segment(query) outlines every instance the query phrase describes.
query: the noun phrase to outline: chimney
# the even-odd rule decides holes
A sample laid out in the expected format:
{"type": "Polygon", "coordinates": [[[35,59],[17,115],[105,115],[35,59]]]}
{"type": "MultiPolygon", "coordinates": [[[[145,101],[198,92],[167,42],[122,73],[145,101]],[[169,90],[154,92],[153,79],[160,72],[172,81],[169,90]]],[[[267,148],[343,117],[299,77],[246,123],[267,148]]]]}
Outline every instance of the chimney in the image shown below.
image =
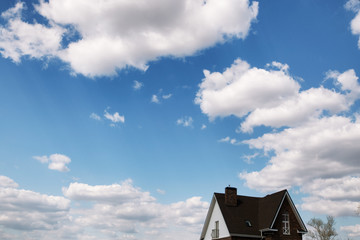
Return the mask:
{"type": "Polygon", "coordinates": [[[231,187],[230,186],[225,188],[225,204],[228,206],[236,207],[237,205],[237,188],[231,187]]]}

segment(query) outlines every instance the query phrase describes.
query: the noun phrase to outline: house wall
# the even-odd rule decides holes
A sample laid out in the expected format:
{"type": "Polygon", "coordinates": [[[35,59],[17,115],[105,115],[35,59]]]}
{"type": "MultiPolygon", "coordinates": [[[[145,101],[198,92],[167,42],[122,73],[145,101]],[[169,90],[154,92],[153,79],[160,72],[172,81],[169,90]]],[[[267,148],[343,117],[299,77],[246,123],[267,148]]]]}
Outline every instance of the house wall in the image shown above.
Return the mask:
{"type": "Polygon", "coordinates": [[[217,240],[258,240],[261,238],[253,238],[239,237],[234,236],[230,237],[231,236],[219,239],[217,240]]]}
{"type": "Polygon", "coordinates": [[[290,204],[287,198],[285,198],[285,199],[277,217],[274,224],[273,228],[279,230],[276,232],[274,232],[274,234],[267,237],[266,240],[302,240],[302,235],[297,233],[297,230],[301,229],[301,227],[297,220],[296,216],[292,209],[290,204]],[[286,212],[290,213],[289,214],[290,230],[290,235],[287,235],[283,234],[283,230],[282,215],[286,212]]]}
{"type": "Polygon", "coordinates": [[[218,221],[219,221],[219,238],[223,238],[231,236],[230,235],[221,212],[218,204],[216,200],[215,205],[213,211],[210,218],[209,225],[206,232],[204,240],[210,240],[212,239],[211,235],[212,231],[212,229],[215,229],[215,222],[218,221]]]}

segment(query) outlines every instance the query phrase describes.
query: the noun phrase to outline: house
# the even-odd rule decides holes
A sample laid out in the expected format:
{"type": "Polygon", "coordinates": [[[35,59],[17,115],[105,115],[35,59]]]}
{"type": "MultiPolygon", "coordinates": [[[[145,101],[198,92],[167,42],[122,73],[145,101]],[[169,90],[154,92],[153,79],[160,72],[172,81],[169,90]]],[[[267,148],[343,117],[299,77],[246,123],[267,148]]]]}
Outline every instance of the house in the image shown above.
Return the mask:
{"type": "Polygon", "coordinates": [[[302,240],[302,235],[307,233],[307,229],[298,212],[287,190],[283,190],[266,196],[262,198],[237,195],[237,189],[233,187],[225,187],[225,194],[221,193],[214,193],[201,234],[200,240],[210,240],[214,239],[225,240],[254,240],[258,239],[271,240],[302,240]]]}

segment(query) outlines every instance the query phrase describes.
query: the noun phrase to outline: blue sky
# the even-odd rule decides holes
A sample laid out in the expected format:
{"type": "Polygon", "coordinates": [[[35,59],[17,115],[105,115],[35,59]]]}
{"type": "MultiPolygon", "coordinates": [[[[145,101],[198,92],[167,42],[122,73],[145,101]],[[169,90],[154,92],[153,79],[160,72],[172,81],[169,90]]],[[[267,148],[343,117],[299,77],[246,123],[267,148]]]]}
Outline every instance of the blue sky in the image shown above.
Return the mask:
{"type": "Polygon", "coordinates": [[[358,80],[360,52],[360,2],[355,0],[343,1],[251,1],[239,0],[213,1],[142,1],[31,0],[25,1],[1,1],[0,6],[0,110],[1,114],[0,141],[1,150],[0,165],[0,239],[47,239],[50,235],[60,239],[157,239],[198,239],[213,192],[223,192],[227,185],[238,187],[238,194],[260,196],[287,188],[306,223],[311,217],[336,216],[338,234],[343,238],[360,239],[359,217],[356,212],[360,202],[360,166],[359,158],[360,128],[359,111],[360,85],[358,80]]]}

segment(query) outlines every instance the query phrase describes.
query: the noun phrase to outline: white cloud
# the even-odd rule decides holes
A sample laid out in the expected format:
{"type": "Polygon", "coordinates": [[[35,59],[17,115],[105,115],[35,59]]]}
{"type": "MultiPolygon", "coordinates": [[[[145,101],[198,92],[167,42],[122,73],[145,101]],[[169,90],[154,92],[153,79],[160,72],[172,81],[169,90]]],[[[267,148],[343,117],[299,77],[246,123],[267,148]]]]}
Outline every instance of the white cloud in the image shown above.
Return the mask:
{"type": "Polygon", "coordinates": [[[343,226],[339,228],[343,231],[349,232],[349,237],[359,237],[360,235],[360,224],[355,224],[357,225],[349,226],[343,226]]]}
{"type": "Polygon", "coordinates": [[[7,26],[0,26],[0,52],[3,57],[10,58],[15,62],[19,63],[22,56],[27,56],[38,59],[46,57],[51,57],[56,56],[57,52],[60,50],[62,37],[65,31],[62,27],[52,24],[48,27],[37,23],[32,24],[22,21],[21,16],[26,4],[19,1],[14,7],[2,13],[1,15],[7,22],[7,26]]]}
{"type": "Polygon", "coordinates": [[[206,129],[208,127],[204,124],[202,124],[201,129],[202,130],[206,129]]]}
{"type": "Polygon", "coordinates": [[[158,104],[160,103],[160,99],[158,98],[161,98],[165,100],[169,99],[173,96],[172,95],[171,93],[167,94],[161,94],[163,90],[161,89],[160,89],[158,94],[157,95],[155,94],[152,95],[151,101],[152,103],[156,103],[158,104]]]}
{"type": "Polygon", "coordinates": [[[92,201],[103,202],[109,202],[120,203],[124,202],[140,200],[144,202],[154,201],[154,198],[151,197],[149,192],[142,192],[138,189],[133,187],[131,179],[125,181],[121,184],[103,185],[89,186],[91,185],[76,182],[70,184],[68,188],[63,188],[63,192],[65,196],[71,199],[76,200],[92,201]]]}
{"type": "Polygon", "coordinates": [[[347,200],[358,201],[360,198],[360,177],[350,176],[346,176],[341,178],[328,178],[324,179],[322,178],[313,180],[310,185],[306,185],[302,187],[303,191],[307,192],[311,192],[313,196],[316,196],[322,198],[326,198],[332,200],[347,200]]]}
{"type": "Polygon", "coordinates": [[[302,198],[303,202],[301,205],[301,209],[321,214],[335,216],[355,216],[355,210],[358,205],[358,202],[351,201],[347,200],[330,200],[326,198],[310,197],[302,198]]]}
{"type": "Polygon", "coordinates": [[[105,234],[110,239],[117,239],[121,236],[125,235],[131,238],[142,239],[153,239],[155,233],[158,239],[183,239],[184,235],[173,234],[174,228],[185,233],[187,237],[193,238],[197,236],[205,217],[209,204],[202,201],[200,197],[196,197],[190,198],[184,201],[166,205],[157,203],[155,198],[151,196],[149,192],[145,192],[138,188],[134,187],[132,180],[127,180],[119,184],[103,185],[92,186],[82,183],[71,183],[68,187],[63,189],[64,195],[75,201],[88,202],[90,201],[94,203],[90,207],[74,209],[73,213],[79,216],[74,221],[75,224],[85,229],[90,228],[92,233],[97,232],[99,238],[103,239],[105,234]]]}
{"type": "Polygon", "coordinates": [[[92,119],[97,120],[95,121],[100,121],[101,119],[101,118],[98,114],[94,113],[91,113],[89,117],[92,119]]]}
{"type": "Polygon", "coordinates": [[[167,192],[166,191],[161,189],[157,189],[156,191],[160,194],[163,195],[167,192]]]}
{"type": "Polygon", "coordinates": [[[318,118],[320,116],[327,110],[331,113],[338,113],[347,110],[351,104],[346,100],[346,96],[324,88],[320,87],[318,88],[313,88],[299,93],[293,97],[283,102],[276,106],[268,108],[257,108],[248,115],[245,121],[241,124],[240,129],[243,132],[252,132],[254,127],[262,125],[274,127],[291,126],[300,126],[303,122],[318,118]]]}
{"type": "MultiPolygon", "coordinates": [[[[234,115],[241,119],[240,130],[244,132],[252,132],[254,127],[264,125],[278,130],[273,129],[259,137],[242,141],[252,149],[256,149],[255,158],[262,150],[269,158],[269,162],[260,170],[247,172],[243,171],[239,176],[248,187],[265,192],[270,192],[286,188],[297,187],[307,196],[301,206],[303,209],[324,214],[331,214],[337,216],[354,216],[360,198],[359,179],[360,166],[358,161],[360,137],[360,123],[358,114],[352,115],[349,111],[355,102],[360,96],[360,86],[355,71],[351,69],[344,72],[330,71],[326,74],[326,79],[334,79],[334,90],[330,90],[322,86],[305,90],[300,90],[300,84],[290,74],[288,65],[276,62],[266,65],[267,69],[261,69],[253,67],[238,58],[231,66],[221,73],[204,71],[205,77],[201,84],[195,100],[203,112],[212,120],[217,117],[224,117],[234,115]]],[[[236,139],[228,137],[218,140],[222,142],[237,143],[236,139]]],[[[245,156],[245,161],[252,163],[252,156],[245,156]]]]}
{"type": "MultiPolygon", "coordinates": [[[[350,24],[351,31],[353,35],[360,35],[360,2],[357,0],[350,0],[345,4],[345,8],[356,13],[356,16],[352,20],[350,24]]],[[[359,37],[358,44],[358,48],[360,48],[360,39],[359,37]]]]}
{"type": "Polygon", "coordinates": [[[18,186],[19,185],[10,178],[5,176],[0,175],[0,188],[17,188],[18,186]]]}
{"type": "Polygon", "coordinates": [[[105,75],[116,75],[116,70],[131,67],[146,70],[148,62],[164,56],[184,57],[192,55],[198,51],[226,41],[227,39],[236,38],[244,39],[248,34],[251,24],[255,20],[258,13],[258,1],[250,4],[248,0],[226,0],[221,2],[214,0],[203,1],[181,0],[172,0],[164,2],[160,0],[150,2],[141,0],[136,2],[132,1],[66,0],[54,0],[49,2],[41,0],[39,4],[35,5],[36,12],[49,21],[49,27],[36,23],[32,24],[21,21],[21,14],[24,4],[20,2],[13,8],[1,14],[9,23],[2,29],[0,37],[0,45],[3,50],[2,55],[18,62],[22,56],[27,55],[37,58],[45,56],[55,56],[68,63],[73,71],[89,77],[105,75]],[[62,26],[74,29],[79,33],[80,39],[71,42],[62,48],[60,44],[62,40],[72,33],[65,31],[62,26]]]}
{"type": "Polygon", "coordinates": [[[193,121],[192,117],[188,116],[185,116],[181,118],[176,121],[177,125],[180,125],[186,127],[193,127],[193,121]]]}
{"type": "Polygon", "coordinates": [[[231,138],[228,136],[221,139],[217,141],[220,142],[226,142],[231,144],[234,145],[240,144],[235,138],[231,138]]]}
{"type": "Polygon", "coordinates": [[[255,68],[251,68],[247,62],[237,59],[230,68],[227,68],[223,73],[204,71],[205,77],[200,85],[195,102],[200,105],[201,110],[212,120],[217,117],[223,117],[234,115],[240,118],[246,116],[245,120],[237,131],[248,132],[252,132],[254,127],[262,125],[278,128],[284,126],[288,126],[293,127],[298,126],[307,121],[320,117],[325,113],[335,114],[349,109],[349,108],[360,95],[360,87],[357,81],[357,77],[354,70],[349,70],[341,74],[336,72],[329,72],[327,78],[334,78],[336,83],[344,94],[321,87],[300,91],[300,85],[289,73],[289,65],[275,62],[266,65],[273,68],[268,70],[255,68]]]}
{"type": "Polygon", "coordinates": [[[129,179],[119,184],[103,185],[91,185],[84,183],[72,183],[62,189],[67,198],[42,194],[27,190],[16,189],[17,185],[11,178],[0,176],[8,182],[5,186],[0,186],[0,208],[1,212],[0,221],[0,236],[6,236],[10,239],[126,239],[138,239],[151,240],[155,236],[159,239],[195,239],[198,235],[206,215],[209,206],[209,202],[203,202],[200,197],[192,197],[183,201],[167,204],[160,204],[149,193],[134,186],[132,180],[129,179]]]}
{"type": "Polygon", "coordinates": [[[136,90],[140,90],[144,85],[143,83],[136,80],[134,80],[133,88],[136,90]]]}
{"type": "Polygon", "coordinates": [[[48,168],[52,170],[56,170],[62,172],[66,172],[71,170],[65,165],[70,164],[71,160],[68,156],[61,154],[53,154],[48,157],[49,156],[34,156],[33,158],[41,162],[42,163],[49,163],[48,168]]]}
{"type": "Polygon", "coordinates": [[[168,99],[172,97],[172,96],[171,92],[170,94],[162,95],[163,100],[164,99],[168,99]]]}
{"type": "Polygon", "coordinates": [[[345,4],[345,8],[348,10],[356,12],[360,10],[360,1],[358,0],[350,0],[345,4]]]}
{"type": "Polygon", "coordinates": [[[158,95],[153,94],[155,95],[152,95],[151,102],[153,103],[157,103],[157,104],[161,102],[159,100],[157,96],[158,95]]]}
{"type": "Polygon", "coordinates": [[[251,155],[245,155],[241,157],[243,158],[245,163],[250,164],[254,164],[254,163],[253,159],[257,157],[259,154],[257,153],[255,153],[251,155]]]}
{"type": "Polygon", "coordinates": [[[111,114],[106,110],[104,110],[104,117],[109,120],[113,123],[116,124],[114,123],[119,123],[119,122],[123,123],[125,122],[125,118],[122,114],[121,116],[118,112],[113,113],[115,114],[111,114]]]}
{"type": "Polygon", "coordinates": [[[244,179],[249,187],[267,192],[284,188],[290,188],[293,186],[300,186],[302,191],[312,196],[303,200],[306,202],[301,206],[305,209],[323,213],[328,209],[328,214],[332,214],[336,216],[343,215],[354,215],[356,202],[360,202],[360,190],[356,185],[359,181],[359,175],[360,167],[357,160],[360,153],[358,146],[360,139],[360,123],[351,121],[350,119],[343,117],[333,116],[312,121],[295,128],[286,129],[279,133],[270,133],[258,138],[245,141],[251,148],[262,149],[266,152],[274,151],[274,155],[263,169],[259,171],[241,173],[240,178],[244,179]],[[346,196],[340,194],[342,188],[344,192],[351,187],[353,191],[347,191],[346,196]],[[323,203],[322,207],[317,207],[316,201],[323,203]],[[351,178],[346,176],[355,176],[351,178]]]}
{"type": "Polygon", "coordinates": [[[298,93],[300,86],[283,68],[273,70],[269,70],[255,68],[251,68],[247,62],[237,59],[233,64],[222,73],[217,72],[211,73],[207,70],[204,70],[205,77],[200,85],[195,101],[200,107],[203,113],[209,116],[211,120],[217,117],[224,117],[234,115],[238,117],[242,117],[258,108],[268,108],[275,107],[284,101],[294,96],[298,93]]]}
{"type": "Polygon", "coordinates": [[[336,85],[340,85],[341,90],[344,91],[349,102],[351,104],[360,97],[360,86],[358,82],[358,77],[357,77],[355,72],[352,68],[342,73],[340,73],[337,71],[328,71],[326,75],[326,79],[334,79],[336,85]]]}
{"type": "Polygon", "coordinates": [[[316,176],[318,178],[324,178],[334,176],[345,176],[358,173],[360,167],[357,163],[357,156],[360,152],[357,146],[360,140],[360,124],[344,117],[333,116],[312,121],[298,127],[286,129],[279,133],[273,133],[265,134],[261,137],[244,141],[244,143],[249,144],[250,148],[263,149],[265,152],[274,151],[275,156],[270,159],[270,164],[259,172],[246,173],[241,175],[247,182],[250,187],[261,189],[267,191],[297,185],[302,185],[316,176]]]}
{"type": "Polygon", "coordinates": [[[0,186],[0,208],[1,212],[0,221],[0,226],[9,229],[24,231],[37,230],[53,230],[61,227],[64,222],[69,221],[69,217],[68,214],[70,206],[70,201],[62,197],[46,195],[23,189],[17,189],[18,185],[11,179],[1,175],[1,179],[11,183],[10,186],[0,186]]]}

